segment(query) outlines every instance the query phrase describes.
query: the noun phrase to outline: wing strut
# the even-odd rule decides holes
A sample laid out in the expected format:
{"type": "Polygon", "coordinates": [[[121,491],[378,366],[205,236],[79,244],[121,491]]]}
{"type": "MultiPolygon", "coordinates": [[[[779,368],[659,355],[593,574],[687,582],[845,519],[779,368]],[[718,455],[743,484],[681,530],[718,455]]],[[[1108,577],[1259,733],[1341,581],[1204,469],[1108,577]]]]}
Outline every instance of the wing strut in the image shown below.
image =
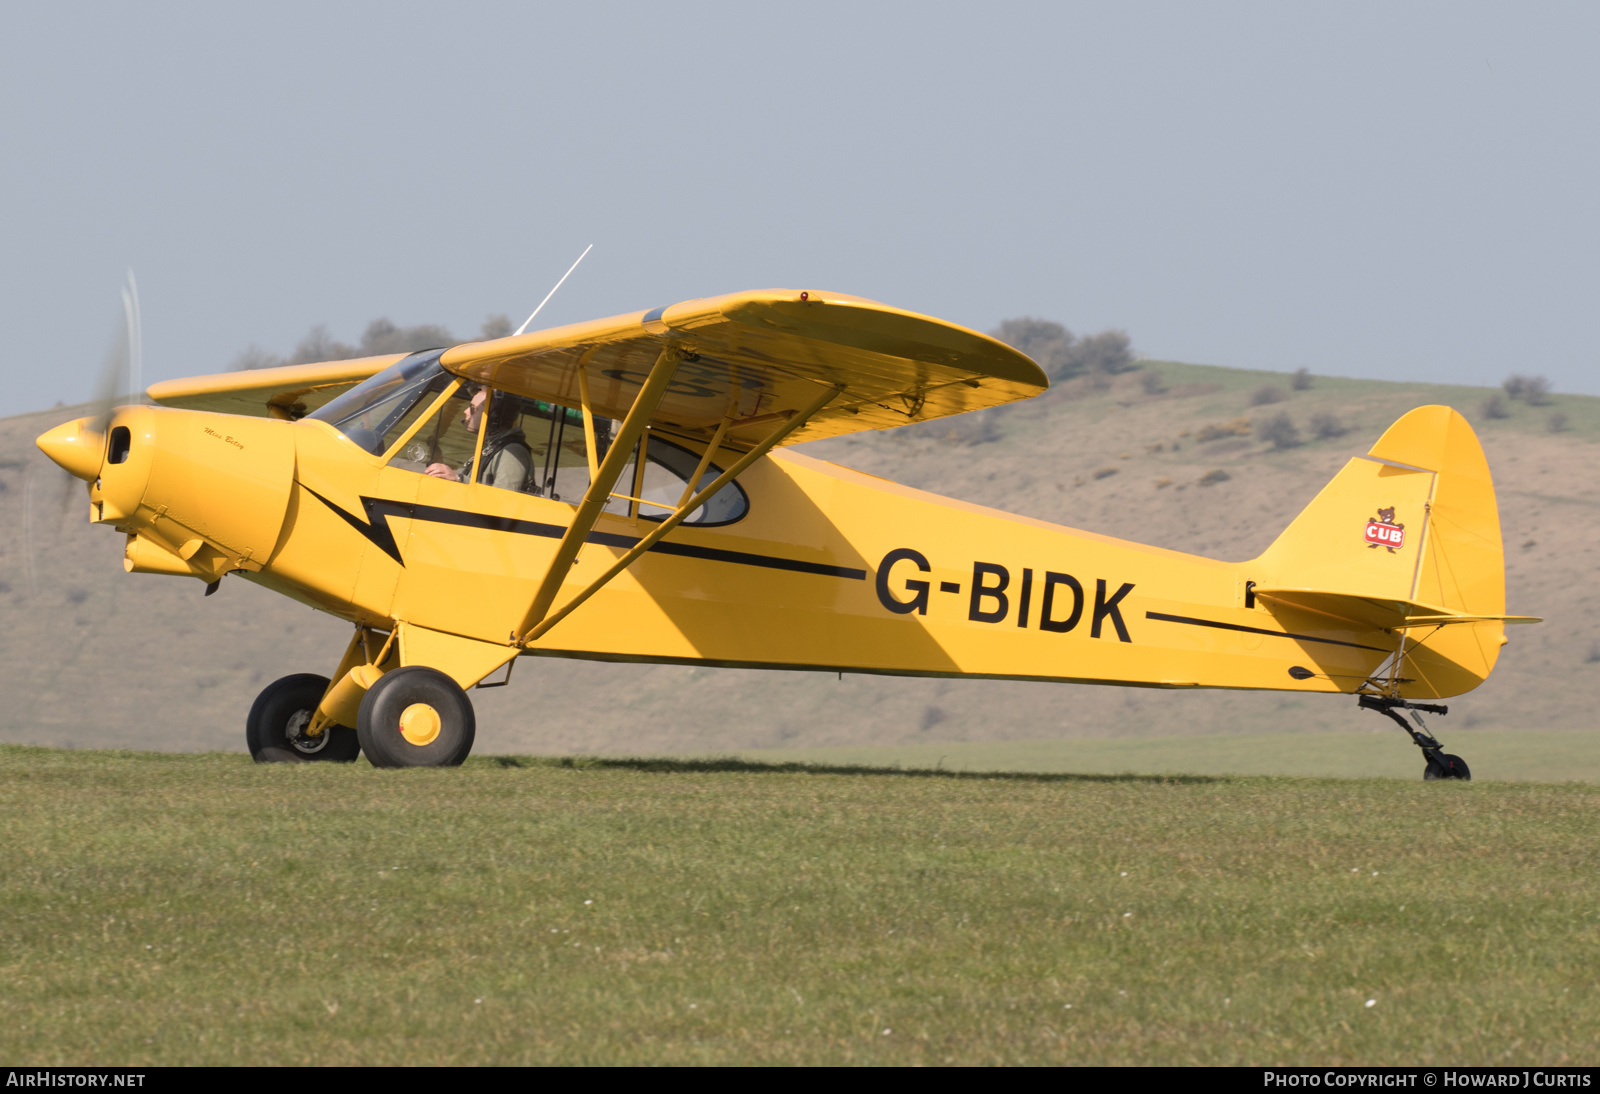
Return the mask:
{"type": "MultiPolygon", "coordinates": [[[[620,427],[575,513],[573,521],[559,543],[555,556],[541,582],[519,629],[512,636],[513,644],[522,644],[516,634],[525,634],[545,617],[568,571],[610,497],[612,489],[632,454],[633,448],[664,395],[683,357],[682,350],[670,345],[661,352],[620,427]]],[[[586,439],[593,460],[593,427],[585,377],[581,372],[586,439]]]]}
{"type": "MultiPolygon", "coordinates": [[[[537,640],[646,552],[744,470],[803,425],[843,390],[843,385],[833,385],[823,389],[816,399],[803,409],[786,415],[778,427],[735,462],[708,485],[680,504],[671,514],[622,556],[603,574],[588,585],[551,616],[544,618],[548,603],[541,609],[537,601],[525,619],[521,635],[513,638],[515,644],[524,647],[537,640]]],[[[557,564],[553,564],[546,584],[554,577],[559,584],[559,553],[557,564]]],[[[703,459],[697,477],[709,460],[703,459]]],[[[617,451],[618,443],[614,442],[612,452],[617,451]]]]}

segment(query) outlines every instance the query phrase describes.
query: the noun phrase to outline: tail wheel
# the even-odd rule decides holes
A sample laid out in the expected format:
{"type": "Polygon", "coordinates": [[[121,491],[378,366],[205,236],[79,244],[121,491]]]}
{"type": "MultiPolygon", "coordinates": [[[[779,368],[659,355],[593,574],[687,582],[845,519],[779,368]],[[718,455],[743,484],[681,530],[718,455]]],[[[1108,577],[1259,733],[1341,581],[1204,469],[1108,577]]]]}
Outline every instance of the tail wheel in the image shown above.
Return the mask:
{"type": "Polygon", "coordinates": [[[360,745],[356,731],[350,727],[330,726],[314,737],[307,733],[312,717],[329,684],[328,678],[313,674],[298,674],[276,680],[259,694],[247,716],[246,737],[251,756],[259,763],[284,762],[352,762],[359,755],[360,745]]]}
{"type": "Polygon", "coordinates": [[[1470,771],[1464,760],[1457,755],[1440,753],[1435,760],[1430,758],[1425,768],[1424,777],[1425,781],[1433,781],[1443,779],[1459,779],[1465,781],[1471,781],[1470,771]]]}
{"type": "Polygon", "coordinates": [[[374,766],[391,768],[455,766],[466,760],[475,738],[475,714],[465,691],[446,674],[424,666],[410,666],[385,673],[370,687],[360,703],[357,730],[361,747],[374,766]]]}

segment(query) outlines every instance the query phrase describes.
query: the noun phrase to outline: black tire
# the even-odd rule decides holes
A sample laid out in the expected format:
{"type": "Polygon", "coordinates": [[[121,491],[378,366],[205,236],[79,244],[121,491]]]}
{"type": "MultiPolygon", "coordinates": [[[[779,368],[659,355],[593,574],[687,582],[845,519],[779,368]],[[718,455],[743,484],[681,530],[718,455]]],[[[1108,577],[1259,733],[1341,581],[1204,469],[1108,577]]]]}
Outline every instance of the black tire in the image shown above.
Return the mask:
{"type": "Polygon", "coordinates": [[[475,715],[467,693],[446,674],[423,666],[411,666],[393,670],[380,677],[366,693],[359,708],[357,731],[362,749],[373,766],[384,768],[456,766],[462,763],[470,753],[475,737],[475,715]]]}
{"type": "Polygon", "coordinates": [[[1464,781],[1471,781],[1470,770],[1465,762],[1457,755],[1439,753],[1437,760],[1430,758],[1425,768],[1424,777],[1425,781],[1434,781],[1444,779],[1458,779],[1464,781]]]}
{"type": "Polygon", "coordinates": [[[259,763],[288,762],[353,762],[360,754],[360,742],[354,728],[334,725],[314,739],[303,733],[330,683],[327,678],[313,674],[297,674],[276,680],[258,695],[248,715],[246,730],[247,744],[254,760],[259,763]]]}

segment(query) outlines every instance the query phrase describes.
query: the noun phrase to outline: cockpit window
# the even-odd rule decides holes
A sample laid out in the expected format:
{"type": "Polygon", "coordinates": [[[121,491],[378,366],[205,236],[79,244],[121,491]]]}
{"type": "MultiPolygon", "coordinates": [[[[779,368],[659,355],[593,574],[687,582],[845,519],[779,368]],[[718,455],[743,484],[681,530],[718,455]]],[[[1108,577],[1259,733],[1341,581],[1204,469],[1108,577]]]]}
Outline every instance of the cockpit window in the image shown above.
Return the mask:
{"type": "Polygon", "coordinates": [[[369,453],[380,456],[425,407],[424,398],[441,391],[453,380],[438,363],[443,350],[436,349],[413,354],[368,379],[309,415],[309,419],[327,422],[369,453]]]}
{"type": "Polygon", "coordinates": [[[430,474],[450,480],[462,481],[458,469],[470,466],[476,443],[475,431],[470,425],[473,392],[467,385],[457,383],[449,398],[439,401],[430,394],[420,400],[392,427],[385,451],[390,454],[389,465],[430,474]],[[425,414],[430,416],[397,451],[396,442],[410,430],[412,420],[425,414]]]}
{"type": "MultiPolygon", "coordinates": [[[[374,456],[390,452],[390,465],[458,482],[486,485],[576,504],[588,491],[590,462],[581,410],[459,382],[438,363],[443,350],[429,350],[406,357],[307,416],[330,424],[374,456]],[[435,398],[456,383],[449,399],[435,398]],[[408,431],[412,433],[402,450],[395,450],[408,431]],[[477,432],[486,431],[479,454],[477,432]]],[[[651,433],[642,442],[646,455],[642,474],[638,467],[639,444],[635,445],[603,511],[631,518],[662,521],[674,510],[699,463],[700,455],[651,433]]],[[[749,500],[737,482],[729,483],[685,520],[686,524],[704,526],[727,524],[741,519],[748,512],[749,500]]],[[[620,423],[595,418],[596,464],[605,458],[620,423]]],[[[703,487],[721,474],[721,468],[709,463],[696,486],[703,487]]]]}

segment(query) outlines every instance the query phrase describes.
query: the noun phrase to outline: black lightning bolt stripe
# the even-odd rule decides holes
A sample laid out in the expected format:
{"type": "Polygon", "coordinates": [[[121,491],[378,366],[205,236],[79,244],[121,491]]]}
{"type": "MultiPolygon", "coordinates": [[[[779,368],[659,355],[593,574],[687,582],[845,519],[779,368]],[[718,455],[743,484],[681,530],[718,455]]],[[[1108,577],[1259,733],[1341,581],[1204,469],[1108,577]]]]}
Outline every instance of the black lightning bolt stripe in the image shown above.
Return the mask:
{"type": "MultiPolygon", "coordinates": [[[[566,530],[563,526],[438,507],[360,496],[367,519],[365,523],[307,486],[308,491],[364,537],[404,567],[404,562],[388,520],[395,517],[556,539],[562,538],[566,530]]],[[[866,570],[723,549],[662,541],[649,548],[653,553],[865,581],[866,570]]],[[[640,537],[591,531],[585,541],[629,550],[640,541],[640,537]]]]}
{"type": "Polygon", "coordinates": [[[1217,629],[1259,634],[1267,636],[1287,638],[1302,641],[1330,644],[1362,649],[1383,653],[1389,653],[1393,651],[1351,642],[1222,622],[1146,611],[1146,618],[1156,620],[1217,629]]]}

